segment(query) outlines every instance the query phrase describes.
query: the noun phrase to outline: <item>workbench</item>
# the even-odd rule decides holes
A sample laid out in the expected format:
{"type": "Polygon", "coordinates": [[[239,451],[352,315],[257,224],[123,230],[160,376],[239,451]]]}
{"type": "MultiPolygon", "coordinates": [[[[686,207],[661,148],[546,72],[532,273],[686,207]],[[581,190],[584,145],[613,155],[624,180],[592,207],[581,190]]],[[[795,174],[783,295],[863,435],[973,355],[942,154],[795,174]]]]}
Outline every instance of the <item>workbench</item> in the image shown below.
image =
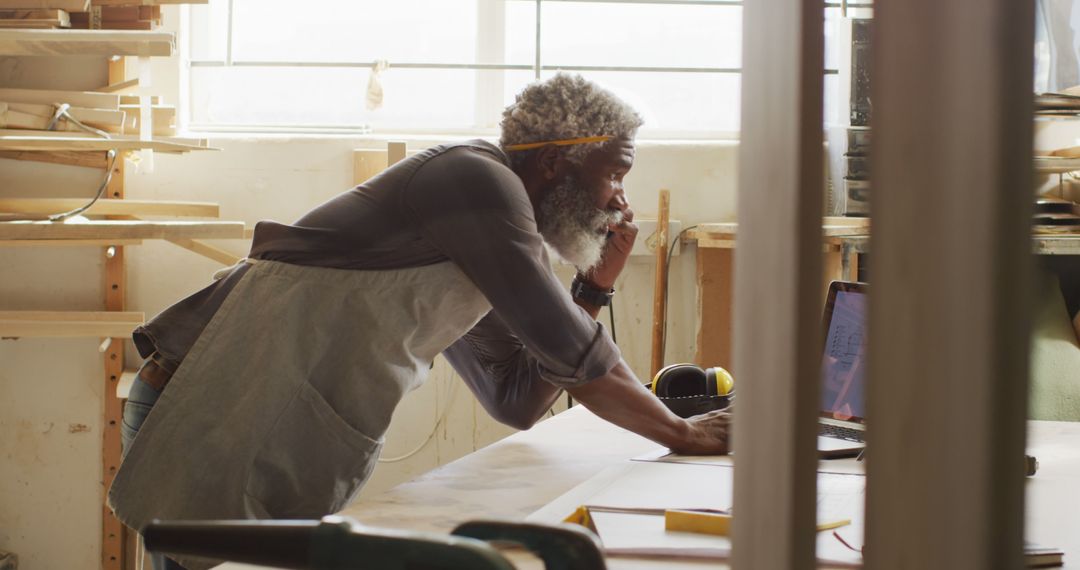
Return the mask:
{"type": "MultiPolygon", "coordinates": [[[[697,244],[697,273],[699,320],[695,363],[704,366],[722,366],[731,370],[732,361],[731,350],[734,289],[734,256],[738,226],[736,222],[700,224],[686,233],[686,241],[697,244]]],[[[832,280],[859,281],[859,257],[870,252],[870,220],[866,218],[825,217],[822,226],[823,278],[822,301],[832,280]]],[[[1075,232],[1033,233],[1032,238],[1032,252],[1038,255],[1080,255],[1080,230],[1075,232]]]]}
{"type": "MultiPolygon", "coordinates": [[[[486,518],[523,519],[601,472],[659,449],[658,445],[600,419],[578,405],[533,427],[378,495],[360,499],[341,513],[370,526],[446,533],[462,521],[486,518]]],[[[1029,422],[1028,452],[1036,456],[1041,466],[1037,474],[1027,480],[1027,537],[1045,546],[1063,548],[1067,567],[1080,567],[1080,437],[1080,422],[1029,422]]],[[[716,563],[691,562],[675,564],[670,560],[638,560],[609,558],[609,567],[641,569],[717,567],[716,563]]],[[[230,564],[221,568],[232,570],[252,567],[230,564]]]]}

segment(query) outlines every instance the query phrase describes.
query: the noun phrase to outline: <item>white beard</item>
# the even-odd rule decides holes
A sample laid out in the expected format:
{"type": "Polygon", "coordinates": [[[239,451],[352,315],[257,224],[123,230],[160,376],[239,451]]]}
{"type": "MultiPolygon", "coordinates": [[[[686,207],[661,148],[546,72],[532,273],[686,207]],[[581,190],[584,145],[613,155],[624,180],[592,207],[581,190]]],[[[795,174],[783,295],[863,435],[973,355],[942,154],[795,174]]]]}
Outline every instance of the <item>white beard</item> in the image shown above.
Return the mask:
{"type": "Polygon", "coordinates": [[[607,228],[622,221],[622,212],[601,210],[595,207],[589,192],[579,186],[575,177],[569,175],[564,181],[546,193],[540,200],[536,214],[538,229],[545,241],[558,257],[571,264],[584,274],[601,262],[607,235],[607,228]]]}

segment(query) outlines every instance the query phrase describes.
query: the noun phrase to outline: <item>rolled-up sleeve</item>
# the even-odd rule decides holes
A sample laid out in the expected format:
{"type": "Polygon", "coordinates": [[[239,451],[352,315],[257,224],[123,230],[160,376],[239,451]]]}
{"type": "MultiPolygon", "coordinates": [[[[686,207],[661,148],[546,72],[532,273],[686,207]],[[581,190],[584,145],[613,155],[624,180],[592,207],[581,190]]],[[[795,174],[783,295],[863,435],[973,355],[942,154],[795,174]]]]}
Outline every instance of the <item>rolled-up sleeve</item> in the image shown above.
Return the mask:
{"type": "MultiPolygon", "coordinates": [[[[532,208],[522,182],[508,167],[474,150],[460,149],[431,160],[418,171],[402,194],[403,207],[414,219],[422,235],[462,269],[489,301],[500,322],[524,347],[528,358],[518,359],[515,365],[533,369],[540,378],[559,387],[578,386],[607,373],[620,360],[620,354],[604,328],[575,303],[554,274],[542,239],[537,230],[532,208]]],[[[471,342],[507,342],[496,335],[473,335],[471,342]]],[[[504,347],[496,347],[492,354],[505,354],[504,347]]],[[[487,349],[475,346],[474,354],[483,354],[487,349]]]]}

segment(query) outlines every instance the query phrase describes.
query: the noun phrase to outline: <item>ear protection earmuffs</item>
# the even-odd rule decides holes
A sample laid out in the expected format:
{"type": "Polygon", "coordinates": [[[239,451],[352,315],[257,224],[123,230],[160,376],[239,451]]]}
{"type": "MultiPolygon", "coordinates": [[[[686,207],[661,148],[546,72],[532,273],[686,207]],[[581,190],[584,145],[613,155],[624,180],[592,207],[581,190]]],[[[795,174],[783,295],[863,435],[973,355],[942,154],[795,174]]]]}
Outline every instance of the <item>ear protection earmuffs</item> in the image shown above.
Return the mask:
{"type": "Polygon", "coordinates": [[[681,363],[666,366],[657,373],[649,387],[665,405],[677,415],[684,418],[729,406],[734,397],[734,379],[728,371],[721,367],[702,368],[693,364],[681,363]]]}
{"type": "Polygon", "coordinates": [[[652,384],[652,390],[658,397],[667,398],[671,397],[708,396],[719,396],[728,395],[734,389],[734,380],[730,373],[721,367],[702,368],[693,364],[682,363],[665,366],[657,373],[652,384]]]}

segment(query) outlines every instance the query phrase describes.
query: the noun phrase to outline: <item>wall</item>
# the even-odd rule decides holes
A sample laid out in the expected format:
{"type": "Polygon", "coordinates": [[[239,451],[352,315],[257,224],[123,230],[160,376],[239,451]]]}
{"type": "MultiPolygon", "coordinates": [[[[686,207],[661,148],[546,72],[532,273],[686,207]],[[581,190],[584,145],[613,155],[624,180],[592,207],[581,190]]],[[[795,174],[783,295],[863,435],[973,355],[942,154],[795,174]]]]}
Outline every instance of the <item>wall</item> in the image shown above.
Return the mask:
{"type": "MultiPolygon", "coordinates": [[[[102,496],[100,446],[103,397],[103,370],[97,339],[4,339],[0,341],[0,549],[18,552],[25,570],[98,567],[102,496]]],[[[220,203],[222,219],[242,220],[250,225],[263,218],[290,222],[308,209],[351,186],[353,148],[383,148],[385,137],[211,138],[218,151],[178,156],[156,155],[154,173],[141,173],[130,162],[126,184],[128,198],[209,201],[220,203]]],[[[408,460],[379,466],[364,492],[374,493],[500,439],[512,431],[487,417],[443,362],[426,385],[409,396],[399,409],[388,435],[384,457],[396,457],[425,444],[408,460]],[[446,418],[429,442],[428,437],[443,412],[446,418]]],[[[734,218],[735,143],[642,142],[626,186],[638,217],[655,217],[658,189],[672,190],[672,218],[688,224],[734,218]]],[[[0,248],[0,310],[101,310],[103,265],[101,249],[80,247],[35,248],[0,248]]],[[[164,242],[147,241],[128,250],[128,308],[152,315],[205,285],[219,264],[164,242]]],[[[653,279],[652,258],[634,258],[617,284],[615,315],[617,340],[633,369],[645,380],[649,364],[653,279]]],[[[98,58],[0,58],[0,86],[92,89],[105,83],[104,61],[98,58]]],[[[0,159],[0,196],[89,196],[97,187],[99,172],[86,169],[0,159]]],[[[668,361],[692,359],[696,331],[693,247],[672,260],[671,276],[668,361]]],[[[176,58],[155,67],[155,84],[175,92],[176,58]]],[[[247,245],[239,240],[222,240],[214,243],[243,256],[247,245]]],[[[415,149],[440,141],[413,139],[409,143],[415,149]]],[[[128,368],[139,364],[128,342],[128,368]]],[[[558,272],[567,284],[572,271],[560,266],[558,272]]]]}

